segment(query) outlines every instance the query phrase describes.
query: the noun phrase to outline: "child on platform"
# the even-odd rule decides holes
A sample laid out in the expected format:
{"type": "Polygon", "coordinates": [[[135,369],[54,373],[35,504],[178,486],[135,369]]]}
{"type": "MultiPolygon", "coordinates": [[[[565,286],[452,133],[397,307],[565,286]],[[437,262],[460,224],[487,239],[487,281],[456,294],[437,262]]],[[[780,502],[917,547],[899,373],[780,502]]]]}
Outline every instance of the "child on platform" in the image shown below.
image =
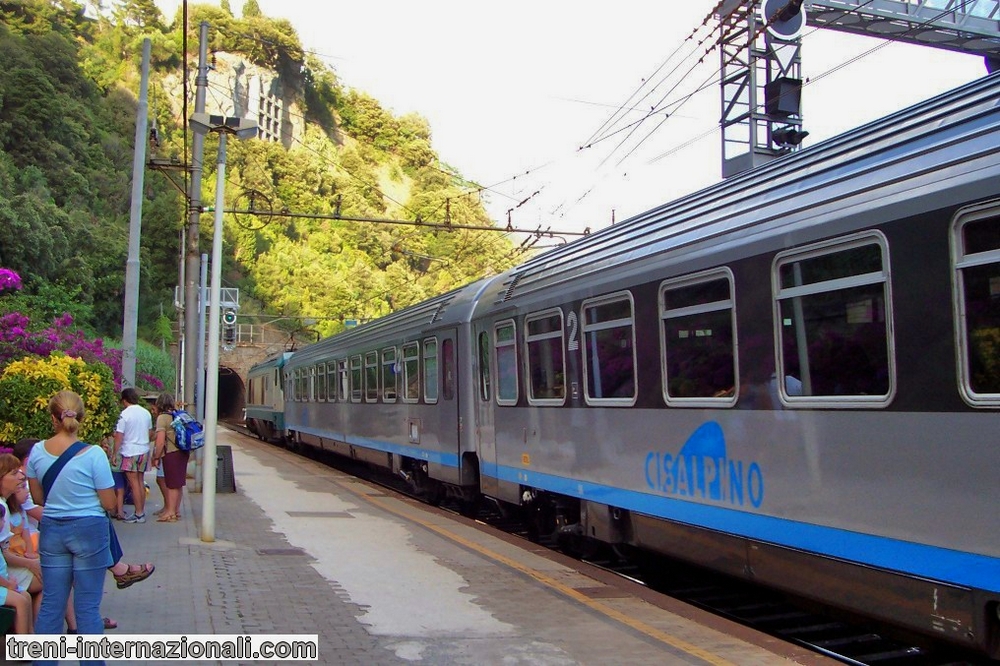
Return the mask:
{"type": "MultiPolygon", "coordinates": [[[[26,569],[9,571],[5,557],[0,557],[0,605],[12,608],[15,612],[13,631],[18,634],[28,634],[33,632],[34,612],[31,596],[28,590],[34,580],[32,574],[26,569]]],[[[12,495],[18,486],[24,482],[24,477],[20,470],[19,461],[12,455],[4,454],[0,456],[0,465],[12,459],[16,464],[12,468],[9,464],[3,467],[3,474],[0,474],[0,544],[8,544],[12,534],[9,510],[3,496],[8,490],[12,495]]]]}

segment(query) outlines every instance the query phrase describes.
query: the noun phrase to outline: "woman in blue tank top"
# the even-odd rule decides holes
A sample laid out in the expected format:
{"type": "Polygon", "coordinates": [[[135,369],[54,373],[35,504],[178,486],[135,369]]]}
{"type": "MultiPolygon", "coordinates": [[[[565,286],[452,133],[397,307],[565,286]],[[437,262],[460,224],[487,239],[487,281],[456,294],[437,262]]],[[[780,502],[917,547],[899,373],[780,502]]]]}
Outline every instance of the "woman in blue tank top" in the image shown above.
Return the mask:
{"type": "MultiPolygon", "coordinates": [[[[103,634],[104,628],[100,608],[106,571],[112,564],[107,511],[114,510],[116,503],[113,480],[108,459],[100,447],[85,445],[63,464],[46,495],[43,484],[46,473],[77,440],[76,434],[85,415],[83,403],[79,395],[71,391],[60,391],[49,401],[49,408],[55,435],[36,444],[28,458],[27,475],[33,501],[45,507],[40,526],[39,550],[45,591],[34,631],[40,634],[62,634],[67,601],[72,588],[78,631],[83,634],[103,634]]],[[[81,661],[81,664],[104,665],[104,661],[81,661]]],[[[36,661],[36,665],[57,663],[36,661]]]]}

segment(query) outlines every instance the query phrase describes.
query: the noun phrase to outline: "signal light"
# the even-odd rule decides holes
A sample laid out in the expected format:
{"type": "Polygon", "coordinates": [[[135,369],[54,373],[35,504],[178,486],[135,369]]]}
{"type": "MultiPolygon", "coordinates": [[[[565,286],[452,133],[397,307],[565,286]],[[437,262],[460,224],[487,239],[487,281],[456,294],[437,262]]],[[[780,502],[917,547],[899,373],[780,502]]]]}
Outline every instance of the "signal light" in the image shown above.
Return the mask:
{"type": "Polygon", "coordinates": [[[791,126],[788,126],[777,129],[772,132],[772,142],[781,147],[791,147],[800,145],[804,139],[808,136],[809,132],[801,130],[791,126]]]}
{"type": "Polygon", "coordinates": [[[228,308],[222,312],[222,343],[226,351],[230,351],[235,347],[236,341],[236,333],[237,311],[232,308],[228,308]]]}

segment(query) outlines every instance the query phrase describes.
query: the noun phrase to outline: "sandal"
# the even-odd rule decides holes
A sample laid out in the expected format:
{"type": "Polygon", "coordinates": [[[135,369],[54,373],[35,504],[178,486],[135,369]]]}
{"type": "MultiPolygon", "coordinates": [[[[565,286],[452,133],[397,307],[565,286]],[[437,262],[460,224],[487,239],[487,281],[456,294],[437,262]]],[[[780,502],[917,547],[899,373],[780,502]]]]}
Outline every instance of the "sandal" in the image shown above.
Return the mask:
{"type": "Polygon", "coordinates": [[[109,630],[118,628],[118,623],[112,619],[104,616],[103,621],[104,630],[109,630]]]}
{"type": "Polygon", "coordinates": [[[163,514],[158,518],[157,517],[156,522],[175,522],[178,520],[178,516],[175,514],[163,514]]]}
{"type": "Polygon", "coordinates": [[[127,515],[123,512],[121,513],[115,513],[110,515],[111,519],[122,521],[126,519],[127,515]]]}
{"type": "Polygon", "coordinates": [[[145,564],[130,564],[127,571],[121,575],[113,574],[118,589],[124,589],[149,577],[155,570],[155,566],[149,562],[145,564]]]}

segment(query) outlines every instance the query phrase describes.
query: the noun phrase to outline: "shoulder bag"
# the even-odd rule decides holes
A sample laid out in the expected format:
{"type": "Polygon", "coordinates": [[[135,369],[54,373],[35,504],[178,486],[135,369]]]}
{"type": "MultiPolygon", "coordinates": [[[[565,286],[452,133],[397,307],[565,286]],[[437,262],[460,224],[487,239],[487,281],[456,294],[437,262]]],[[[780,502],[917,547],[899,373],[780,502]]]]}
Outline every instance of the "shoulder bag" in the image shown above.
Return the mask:
{"type": "MultiPolygon", "coordinates": [[[[63,468],[75,455],[87,445],[79,441],[77,441],[66,449],[46,472],[42,478],[43,494],[43,505],[56,479],[63,468]]],[[[109,535],[109,545],[113,561],[112,566],[122,558],[123,554],[112,520],[108,519],[109,535]]]]}

